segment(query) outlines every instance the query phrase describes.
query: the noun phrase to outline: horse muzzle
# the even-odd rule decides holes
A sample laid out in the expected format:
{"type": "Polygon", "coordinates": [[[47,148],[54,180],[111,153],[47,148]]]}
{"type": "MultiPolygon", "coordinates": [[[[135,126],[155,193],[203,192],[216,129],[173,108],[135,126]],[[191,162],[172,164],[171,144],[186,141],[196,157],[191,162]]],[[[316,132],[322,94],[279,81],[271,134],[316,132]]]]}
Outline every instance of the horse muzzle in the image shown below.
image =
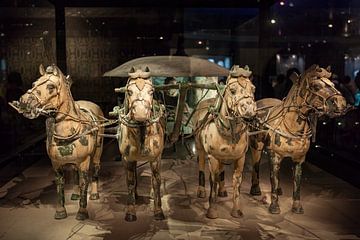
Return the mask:
{"type": "Polygon", "coordinates": [[[344,97],[340,95],[336,95],[327,99],[325,105],[326,103],[327,114],[331,117],[336,117],[341,115],[345,113],[346,109],[346,101],[344,97]]]}
{"type": "Polygon", "coordinates": [[[40,104],[37,100],[36,98],[35,98],[31,95],[27,93],[20,97],[19,101],[13,101],[11,105],[20,113],[24,115],[24,117],[31,119],[37,118],[40,114],[40,111],[38,111],[38,108],[40,104]]]}
{"type": "Polygon", "coordinates": [[[238,111],[240,116],[247,119],[255,117],[257,108],[256,105],[256,103],[251,99],[247,99],[245,100],[240,102],[238,106],[238,111]]]}
{"type": "Polygon", "coordinates": [[[140,122],[144,122],[150,119],[151,109],[151,105],[144,101],[135,101],[131,109],[131,116],[133,120],[140,122]]]}

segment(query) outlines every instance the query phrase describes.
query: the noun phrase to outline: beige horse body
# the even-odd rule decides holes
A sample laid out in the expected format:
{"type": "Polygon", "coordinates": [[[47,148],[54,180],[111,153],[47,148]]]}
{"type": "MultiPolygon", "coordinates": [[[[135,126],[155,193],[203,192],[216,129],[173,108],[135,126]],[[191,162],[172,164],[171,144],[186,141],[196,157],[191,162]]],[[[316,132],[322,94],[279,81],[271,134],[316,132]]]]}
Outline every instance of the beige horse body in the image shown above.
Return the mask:
{"type": "Polygon", "coordinates": [[[295,213],[302,213],[304,212],[300,202],[300,186],[302,170],[302,164],[305,160],[306,154],[310,146],[310,139],[312,131],[312,124],[316,124],[316,120],[310,117],[320,114],[325,114],[333,116],[338,115],[345,109],[346,103],[344,99],[328,78],[332,75],[329,71],[315,65],[307,69],[301,77],[297,76],[293,76],[294,84],[286,98],[283,101],[271,99],[264,99],[257,101],[258,108],[265,107],[266,110],[258,114],[259,119],[265,124],[265,128],[268,132],[255,135],[250,137],[250,144],[252,155],[253,167],[251,195],[260,195],[261,191],[259,185],[259,163],[264,146],[269,154],[271,163],[270,171],[271,187],[271,204],[269,208],[270,212],[276,214],[280,213],[278,201],[278,196],[282,192],[279,186],[279,174],[280,164],[283,158],[287,157],[291,157],[294,164],[293,170],[294,182],[292,211],[295,213]]]}
{"type": "Polygon", "coordinates": [[[127,178],[128,194],[127,207],[125,221],[136,221],[136,211],[135,206],[136,194],[136,167],[137,161],[145,160],[149,161],[152,172],[152,189],[154,193],[154,216],[156,220],[161,220],[165,218],[161,207],[160,184],[161,184],[160,171],[161,156],[164,146],[164,129],[165,125],[162,105],[156,114],[154,111],[153,91],[153,87],[148,68],[144,71],[132,69],[129,74],[130,76],[126,88],[126,94],[125,105],[127,109],[122,117],[120,116],[120,125],[118,133],[119,137],[119,147],[127,172],[127,178]]]}
{"type": "Polygon", "coordinates": [[[46,145],[48,154],[55,172],[58,198],[55,217],[57,219],[62,219],[68,217],[64,205],[65,200],[64,193],[64,172],[63,167],[67,164],[72,164],[77,167],[80,181],[80,207],[76,217],[79,221],[88,218],[87,205],[88,173],[91,162],[94,166],[94,171],[92,177],[92,192],[90,198],[91,200],[99,199],[99,195],[97,190],[98,178],[98,174],[100,167],[100,158],[102,153],[103,141],[101,135],[105,130],[97,124],[103,120],[103,114],[100,108],[94,103],[87,101],[74,101],[70,91],[70,83],[55,65],[47,67],[46,72],[41,64],[40,69],[41,77],[33,83],[33,87],[25,93],[15,105],[18,105],[18,111],[28,118],[32,119],[38,117],[41,112],[51,112],[55,115],[46,119],[47,140],[46,145]]]}
{"type": "Polygon", "coordinates": [[[211,187],[209,199],[209,208],[206,215],[209,218],[217,218],[216,202],[217,188],[218,183],[220,183],[219,196],[227,195],[224,186],[223,164],[229,164],[234,163],[233,186],[234,191],[233,196],[233,207],[231,215],[235,217],[239,217],[243,214],[240,209],[240,189],[245,158],[245,154],[248,148],[247,126],[244,122],[243,118],[251,118],[255,115],[256,107],[254,99],[254,94],[255,88],[249,79],[251,72],[246,68],[244,69],[234,66],[231,71],[226,84],[222,103],[218,114],[208,114],[209,107],[216,105],[217,99],[208,99],[201,102],[198,107],[193,119],[195,126],[195,139],[196,149],[198,153],[199,167],[199,180],[198,197],[205,197],[205,176],[204,172],[205,166],[205,157],[208,156],[210,175],[210,185],[211,187]]]}

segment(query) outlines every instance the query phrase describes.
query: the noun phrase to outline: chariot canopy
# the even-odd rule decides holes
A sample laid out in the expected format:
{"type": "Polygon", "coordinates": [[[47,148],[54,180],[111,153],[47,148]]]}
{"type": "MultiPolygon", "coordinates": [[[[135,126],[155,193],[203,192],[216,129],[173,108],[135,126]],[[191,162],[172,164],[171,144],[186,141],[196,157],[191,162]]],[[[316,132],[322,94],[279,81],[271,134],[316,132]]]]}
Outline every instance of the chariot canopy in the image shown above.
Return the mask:
{"type": "Polygon", "coordinates": [[[228,76],[229,70],[214,63],[207,60],[194,57],[180,56],[151,56],[149,57],[143,57],[134,59],[124,63],[121,65],[105,73],[103,76],[108,77],[128,77],[128,73],[132,67],[139,69],[143,68],[147,65],[151,70],[151,75],[154,77],[194,77],[198,76],[205,77],[215,77],[228,76]]]}

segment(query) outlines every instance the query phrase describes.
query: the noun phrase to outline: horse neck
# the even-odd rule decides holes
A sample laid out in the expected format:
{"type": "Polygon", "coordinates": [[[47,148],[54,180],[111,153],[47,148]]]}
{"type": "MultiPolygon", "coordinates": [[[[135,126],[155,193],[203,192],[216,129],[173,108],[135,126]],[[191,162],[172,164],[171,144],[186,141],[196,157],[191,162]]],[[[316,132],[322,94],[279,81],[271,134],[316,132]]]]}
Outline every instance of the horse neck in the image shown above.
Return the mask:
{"type": "Polygon", "coordinates": [[[308,124],[308,120],[309,112],[310,108],[305,105],[305,101],[304,100],[299,94],[299,88],[300,86],[294,84],[290,90],[284,102],[282,111],[283,111],[283,123],[293,131],[302,131],[307,130],[309,126],[308,124]]]}
{"type": "Polygon", "coordinates": [[[63,86],[59,94],[59,105],[58,112],[55,117],[56,123],[76,121],[76,119],[80,119],[81,118],[80,114],[80,110],[78,106],[76,105],[74,100],[69,89],[65,86],[63,86]]]}

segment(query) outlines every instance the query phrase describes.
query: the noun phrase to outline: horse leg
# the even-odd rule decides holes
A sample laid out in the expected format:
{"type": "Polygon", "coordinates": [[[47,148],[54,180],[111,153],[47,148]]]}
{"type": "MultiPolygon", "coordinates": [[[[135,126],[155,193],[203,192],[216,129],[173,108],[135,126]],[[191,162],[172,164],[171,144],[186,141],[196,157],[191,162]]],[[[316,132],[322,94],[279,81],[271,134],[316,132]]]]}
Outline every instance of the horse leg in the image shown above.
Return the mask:
{"type": "Polygon", "coordinates": [[[223,164],[220,163],[220,176],[219,174],[220,179],[218,195],[220,197],[226,197],[228,196],[225,186],[225,173],[223,164]]]}
{"type": "Polygon", "coordinates": [[[233,181],[233,208],[231,212],[231,216],[238,218],[242,217],[243,215],[242,211],[240,209],[240,191],[241,187],[243,170],[244,166],[245,158],[245,154],[243,154],[240,159],[237,160],[234,164],[234,168],[233,181]]]}
{"type": "Polygon", "coordinates": [[[151,161],[150,164],[150,165],[152,172],[152,186],[154,193],[154,216],[155,220],[161,220],[165,219],[161,205],[162,205],[161,200],[160,187],[161,183],[160,168],[161,159],[159,156],[155,161],[151,161]]]}
{"type": "Polygon", "coordinates": [[[80,207],[76,216],[77,221],[78,220],[84,220],[88,218],[89,218],[88,212],[86,208],[87,206],[87,193],[89,182],[88,176],[90,161],[90,156],[86,158],[86,160],[81,163],[80,164],[79,170],[80,200],[79,205],[80,207]]]}
{"type": "Polygon", "coordinates": [[[124,159],[123,161],[125,165],[125,168],[127,172],[126,177],[126,181],[128,189],[127,207],[126,211],[125,220],[129,222],[132,222],[137,220],[136,214],[135,201],[135,194],[136,178],[135,173],[136,165],[136,161],[129,161],[124,159]]]}
{"type": "Polygon", "coordinates": [[[279,181],[279,177],[280,163],[282,159],[279,155],[273,152],[270,152],[270,158],[271,164],[270,169],[271,189],[271,203],[269,207],[269,209],[270,213],[275,214],[279,214],[280,212],[280,208],[278,202],[278,195],[279,181]]]}
{"type": "MultiPolygon", "coordinates": [[[[97,136],[96,143],[96,148],[93,157],[92,156],[93,170],[92,178],[91,189],[90,200],[96,200],[100,198],[99,196],[98,189],[98,183],[100,167],[100,161],[103,149],[103,139],[101,136],[97,136]]],[[[99,133],[103,133],[105,131],[101,129],[99,133]]]]}
{"type": "Polygon", "coordinates": [[[54,218],[57,219],[63,219],[67,217],[67,213],[65,208],[64,205],[65,200],[64,189],[64,184],[65,182],[63,169],[62,167],[58,167],[55,171],[55,180],[57,188],[57,203],[56,212],[54,218]]]}
{"type": "Polygon", "coordinates": [[[304,156],[299,162],[297,161],[293,163],[293,199],[292,212],[299,214],[303,214],[304,212],[303,208],[300,202],[300,190],[302,171],[302,163],[305,158],[304,156]]]}
{"type": "Polygon", "coordinates": [[[198,154],[198,158],[199,174],[199,183],[197,193],[197,197],[201,198],[205,198],[206,197],[205,182],[205,159],[206,155],[204,151],[200,148],[197,149],[198,154]]]}
{"type": "Polygon", "coordinates": [[[210,175],[209,179],[210,181],[210,187],[209,206],[206,215],[209,218],[214,219],[218,217],[217,208],[217,191],[218,193],[217,185],[219,181],[219,161],[213,157],[209,155],[209,165],[210,175]]]}
{"type": "Polygon", "coordinates": [[[253,166],[252,173],[252,184],[250,192],[250,194],[254,196],[258,196],[261,195],[261,191],[259,183],[259,169],[260,163],[263,147],[263,143],[251,141],[256,137],[252,136],[254,137],[250,137],[250,144],[254,145],[250,147],[251,151],[252,159],[252,168],[253,166]]]}
{"type": "Polygon", "coordinates": [[[71,196],[71,200],[78,200],[80,199],[80,195],[79,180],[79,172],[77,168],[75,167],[77,166],[72,166],[72,170],[73,176],[74,181],[73,192],[71,196]]]}
{"type": "Polygon", "coordinates": [[[99,176],[100,164],[94,164],[94,167],[92,176],[91,189],[91,193],[89,199],[92,200],[97,200],[101,197],[99,197],[98,188],[98,180],[99,176]]]}

